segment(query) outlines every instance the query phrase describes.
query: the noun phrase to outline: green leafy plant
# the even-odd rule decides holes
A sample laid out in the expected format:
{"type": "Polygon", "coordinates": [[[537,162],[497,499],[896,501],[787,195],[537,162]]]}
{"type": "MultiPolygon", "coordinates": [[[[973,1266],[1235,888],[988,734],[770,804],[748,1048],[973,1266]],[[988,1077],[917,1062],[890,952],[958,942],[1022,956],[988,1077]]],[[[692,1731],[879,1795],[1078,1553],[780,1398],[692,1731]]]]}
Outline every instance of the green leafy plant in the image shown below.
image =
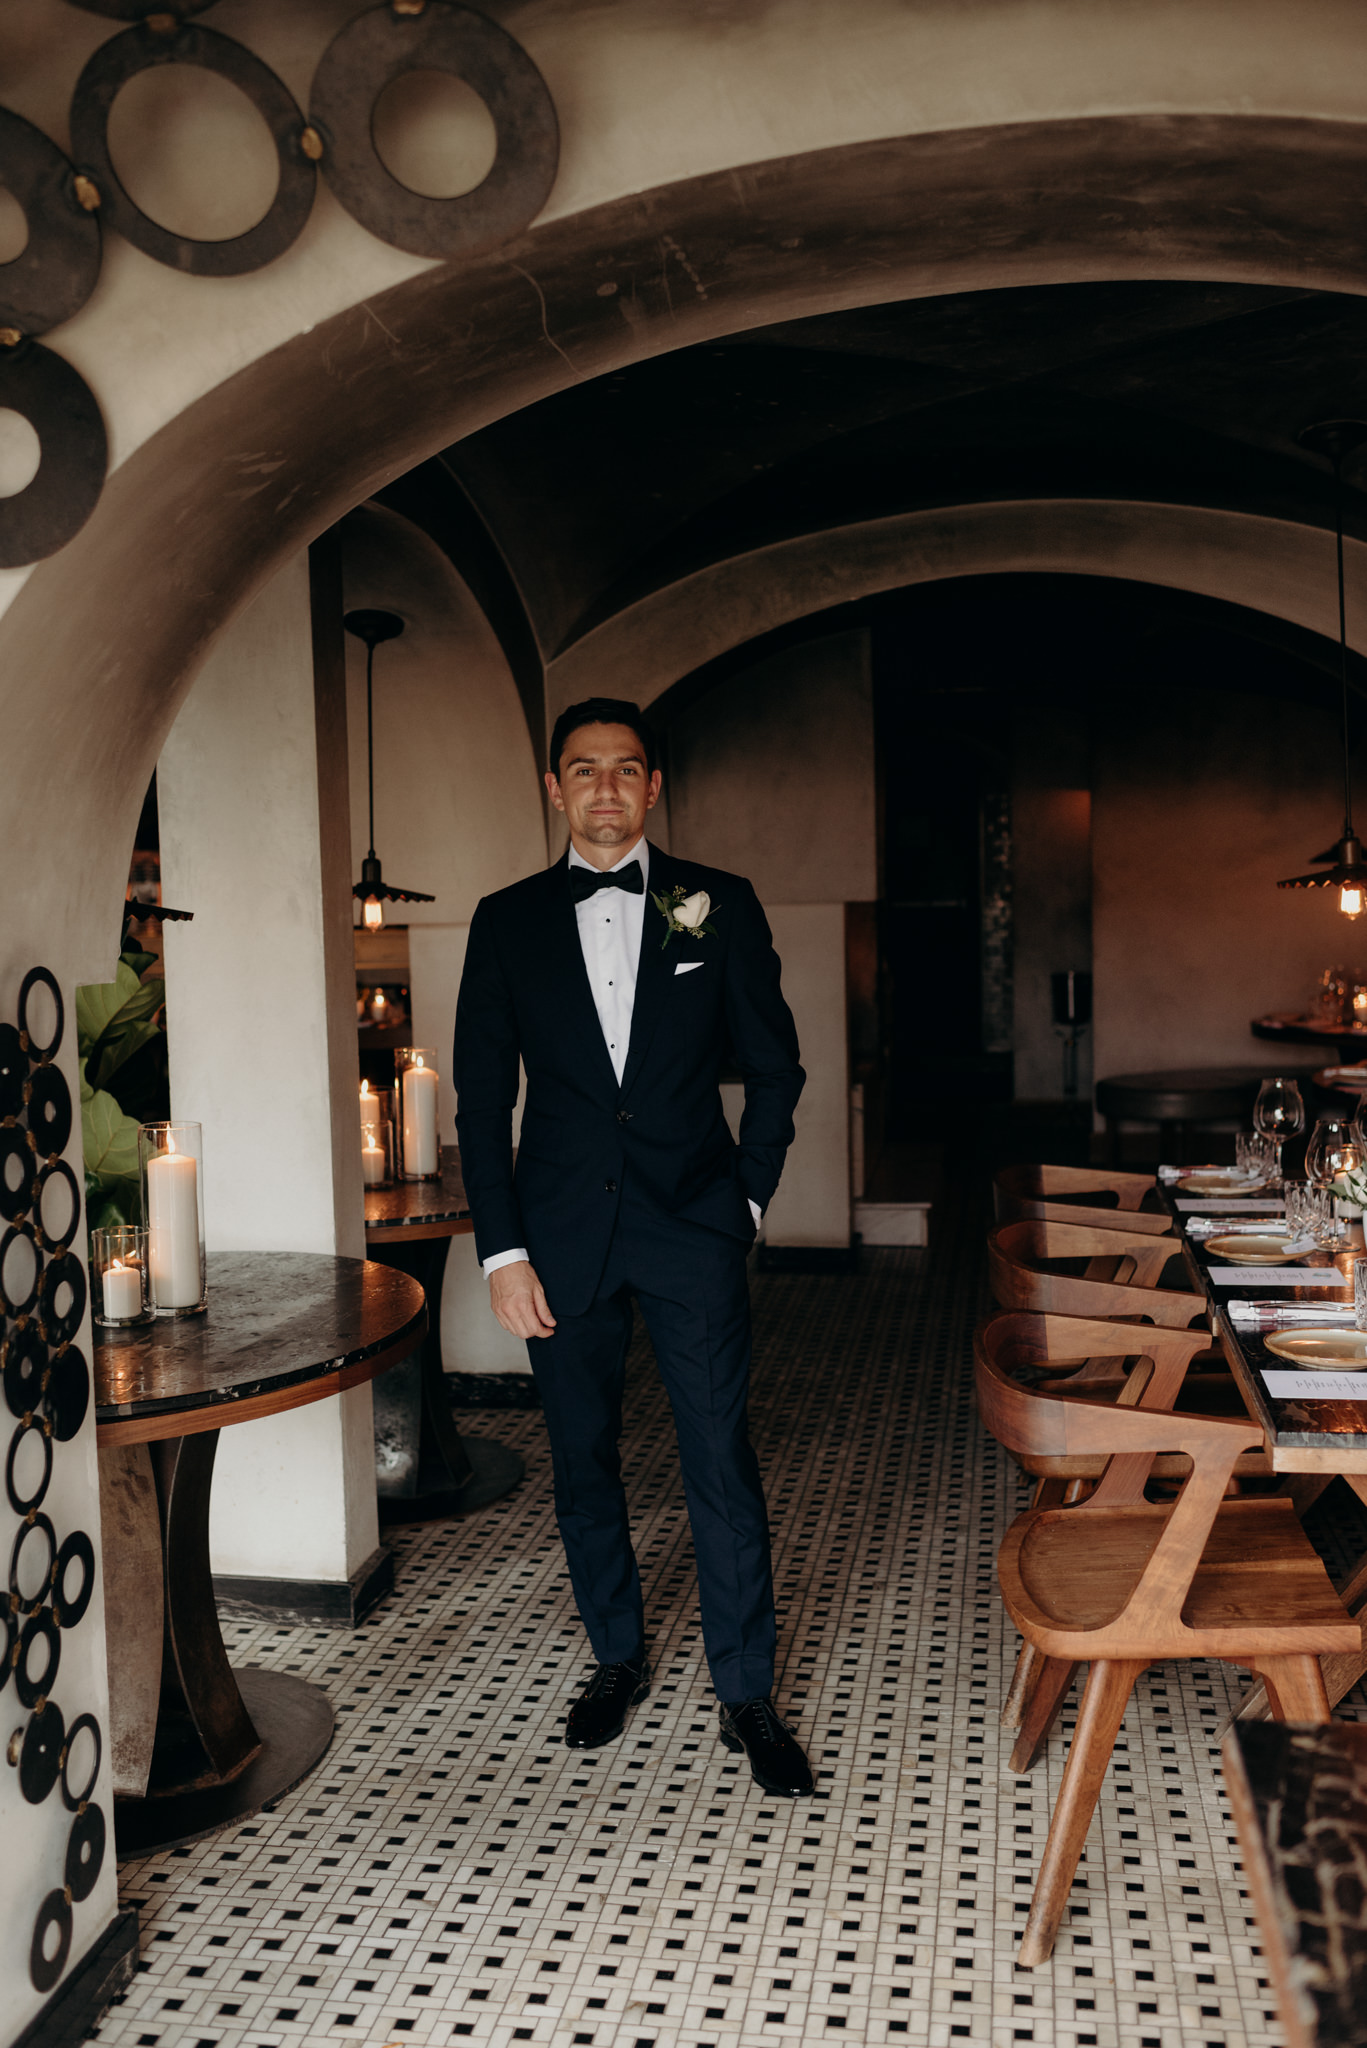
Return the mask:
{"type": "Polygon", "coordinates": [[[81,1069],[81,1107],[88,1221],[91,1226],[138,1221],[139,1189],[137,1137],[138,1123],[163,1118],[169,1113],[164,1018],[165,982],[159,975],[143,979],[156,956],[131,950],[121,954],[114,982],[82,986],[76,990],[76,1013],[81,1069]]]}

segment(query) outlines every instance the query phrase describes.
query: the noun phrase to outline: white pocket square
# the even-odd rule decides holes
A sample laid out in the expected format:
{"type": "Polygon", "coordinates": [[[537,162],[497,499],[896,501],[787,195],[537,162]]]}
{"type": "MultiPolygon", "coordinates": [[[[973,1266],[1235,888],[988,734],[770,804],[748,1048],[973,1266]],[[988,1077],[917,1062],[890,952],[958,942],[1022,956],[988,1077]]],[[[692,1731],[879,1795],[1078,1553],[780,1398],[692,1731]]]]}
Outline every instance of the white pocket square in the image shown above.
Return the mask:
{"type": "Polygon", "coordinates": [[[682,962],[678,963],[675,968],[675,976],[682,975],[700,968],[705,965],[705,961],[697,960],[698,961],[682,962]]]}

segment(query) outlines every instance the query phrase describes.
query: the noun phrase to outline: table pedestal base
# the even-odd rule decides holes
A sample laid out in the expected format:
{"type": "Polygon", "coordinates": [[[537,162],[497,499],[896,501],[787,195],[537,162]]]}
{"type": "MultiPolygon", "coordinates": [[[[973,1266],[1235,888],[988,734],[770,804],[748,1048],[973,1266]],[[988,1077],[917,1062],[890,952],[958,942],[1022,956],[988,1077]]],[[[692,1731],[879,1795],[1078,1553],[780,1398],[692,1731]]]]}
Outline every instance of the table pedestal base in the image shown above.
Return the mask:
{"type": "Polygon", "coordinates": [[[254,1814],[299,1783],[326,1753],[334,1734],[335,1714],[325,1693],[290,1674],[249,1667],[233,1667],[237,1690],[259,1738],[259,1747],[244,1768],[227,1782],[142,1798],[115,1798],[115,1852],[123,1859],[168,1849],[211,1835],[254,1814]]]}
{"type": "Polygon", "coordinates": [[[510,1491],[524,1477],[525,1467],[519,1454],[493,1440],[461,1435],[456,1428],[441,1353],[441,1294],[450,1237],[408,1238],[396,1231],[394,1244],[368,1242],[369,1258],[408,1273],[424,1287],[428,1308],[428,1329],[421,1350],[374,1385],[378,1508],[381,1523],[413,1522],[455,1515],[486,1505],[510,1491]]]}

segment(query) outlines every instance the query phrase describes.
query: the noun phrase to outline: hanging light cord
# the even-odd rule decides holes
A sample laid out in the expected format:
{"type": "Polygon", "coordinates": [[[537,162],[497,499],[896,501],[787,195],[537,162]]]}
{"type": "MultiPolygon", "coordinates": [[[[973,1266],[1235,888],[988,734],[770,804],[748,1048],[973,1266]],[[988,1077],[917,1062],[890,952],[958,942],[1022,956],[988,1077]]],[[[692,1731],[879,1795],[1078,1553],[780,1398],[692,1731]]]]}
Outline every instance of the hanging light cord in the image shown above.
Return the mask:
{"type": "MultiPolygon", "coordinates": [[[[373,689],[372,685],[374,641],[367,641],[367,735],[368,757],[369,835],[368,859],[375,859],[374,836],[373,710],[373,689]]],[[[1342,579],[1341,572],[1342,556],[1341,525],[1340,521],[1340,601],[1342,613],[1342,579]]],[[[1347,712],[1345,679],[1345,735],[1347,712]]]]}
{"type": "Polygon", "coordinates": [[[1353,836],[1351,760],[1350,750],[1348,654],[1346,635],[1346,599],[1345,595],[1343,453],[1341,447],[1334,457],[1336,526],[1336,558],[1338,589],[1343,757],[1345,808],[1344,838],[1353,836]]]}

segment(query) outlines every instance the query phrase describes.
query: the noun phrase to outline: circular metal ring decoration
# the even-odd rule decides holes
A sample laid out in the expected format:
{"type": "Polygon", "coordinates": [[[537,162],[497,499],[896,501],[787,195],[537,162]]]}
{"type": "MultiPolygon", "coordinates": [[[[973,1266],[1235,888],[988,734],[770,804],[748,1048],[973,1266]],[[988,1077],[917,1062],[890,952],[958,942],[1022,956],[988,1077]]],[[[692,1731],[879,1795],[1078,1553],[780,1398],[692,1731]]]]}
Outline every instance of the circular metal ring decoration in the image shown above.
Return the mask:
{"type": "Polygon", "coordinates": [[[361,14],[340,31],[322,55],[311,89],[310,118],[325,140],[324,177],[341,203],[370,233],[411,254],[441,259],[472,256],[505,242],[531,224],[550,194],[558,165],[559,137],[554,102],[540,73],[518,41],[484,15],[445,0],[432,0],[421,15],[396,15],[387,4],[361,14]],[[480,185],[457,198],[433,198],[416,193],[396,179],[383,164],[373,141],[372,116],[380,95],[394,79],[414,69],[446,72],[462,79],[484,102],[496,128],[497,148],[494,164],[480,185]]]}
{"type": "Polygon", "coordinates": [[[51,1159],[38,1175],[34,1194],[35,1234],[50,1253],[63,1253],[71,1246],[80,1222],[81,1210],[80,1188],[73,1171],[62,1158],[51,1159]],[[68,1207],[66,1220],[59,1231],[50,1228],[46,1220],[45,1199],[53,1189],[65,1189],[68,1207]]]}
{"type": "Polygon", "coordinates": [[[0,567],[25,566],[54,554],[77,533],[93,510],[104,483],[107,464],[107,438],[99,407],[88,385],[68,362],[37,343],[26,341],[0,353],[0,405],[21,414],[35,430],[42,450],[37,474],[24,489],[0,501],[0,567]]]}
{"type": "Polygon", "coordinates": [[[70,1533],[62,1543],[57,1555],[53,1584],[52,1604],[59,1627],[65,1631],[76,1627],[84,1617],[93,1594],[96,1571],[93,1544],[86,1533],[78,1530],[70,1533]],[[79,1565],[81,1576],[80,1588],[74,1597],[68,1597],[65,1590],[66,1575],[73,1565],[79,1565]]]}
{"type": "Polygon", "coordinates": [[[5,1462],[5,1487],[9,1504],[15,1514],[23,1517],[38,1509],[46,1495],[51,1479],[53,1463],[51,1425],[34,1419],[20,1425],[12,1434],[5,1462]],[[34,1491],[26,1497],[20,1494],[16,1478],[16,1469],[21,1445],[36,1432],[41,1443],[43,1458],[41,1477],[34,1491]]]}
{"type": "Polygon", "coordinates": [[[0,1308],[13,1317],[27,1315],[37,1299],[42,1277],[42,1259],[31,1227],[26,1223],[17,1223],[9,1228],[0,1240],[0,1308]]]}
{"type": "Polygon", "coordinates": [[[0,1692],[2,1692],[12,1670],[17,1663],[19,1643],[19,1630],[17,1621],[6,1604],[0,1607],[0,1621],[4,1629],[4,1640],[3,1659],[0,1663],[0,1692]]]}
{"type": "Polygon", "coordinates": [[[34,1710],[46,1697],[55,1681],[61,1653],[60,1635],[49,1610],[43,1607],[28,1620],[20,1636],[19,1654],[15,1667],[15,1681],[21,1705],[34,1710]],[[29,1674],[28,1661],[34,1646],[40,1640],[45,1645],[49,1658],[40,1679],[35,1681],[29,1674]]]}
{"type": "MultiPolygon", "coordinates": [[[[43,1621],[52,1634],[54,1646],[53,1665],[54,1672],[57,1654],[55,1621],[44,1605],[55,1574],[58,1549],[54,1528],[49,1518],[41,1512],[31,1512],[18,1528],[12,1547],[8,1579],[9,1603],[12,1612],[32,1618],[22,1633],[17,1675],[23,1675],[30,1648],[29,1636],[35,1622],[43,1621]],[[46,1544],[48,1553],[38,1591],[27,1597],[21,1592],[19,1579],[21,1559],[26,1544],[37,1533],[46,1544]]],[[[24,1704],[32,1707],[35,1698],[25,1698],[24,1704]]]]}
{"type": "Polygon", "coordinates": [[[0,266],[0,322],[27,336],[40,335],[74,316],[86,302],[97,283],[101,265],[101,238],[96,216],[84,208],[77,197],[73,167],[60,149],[40,130],[9,109],[0,109],[0,180],[19,204],[29,228],[27,244],[18,256],[0,266]]]}
{"type": "Polygon", "coordinates": [[[103,1809],[98,1805],[87,1805],[73,1821],[68,1841],[64,1869],[65,1884],[74,1903],[82,1903],[93,1890],[104,1860],[107,1830],[103,1809]]]}
{"type": "Polygon", "coordinates": [[[79,1349],[71,1347],[61,1351],[53,1362],[44,1396],[45,1408],[52,1420],[54,1436],[58,1442],[68,1442],[77,1435],[86,1415],[90,1397],[90,1372],[88,1364],[79,1349]]]}
{"type": "Polygon", "coordinates": [[[98,1780],[102,1756],[102,1736],[99,1723],[93,1714],[87,1712],[78,1716],[67,1732],[61,1756],[61,1797],[68,1810],[78,1812],[91,1798],[98,1780]],[[83,1789],[76,1791],[71,1787],[68,1775],[72,1753],[78,1736],[84,1732],[93,1737],[94,1753],[88,1779],[83,1789]]]}
{"type": "Polygon", "coordinates": [[[40,1804],[45,1800],[62,1775],[66,1739],[62,1713],[56,1703],[49,1700],[43,1711],[32,1715],[25,1731],[19,1762],[19,1779],[22,1796],[29,1804],[40,1804]]]}
{"type": "Polygon", "coordinates": [[[0,1218],[12,1223],[20,1220],[27,1214],[34,1197],[36,1161],[25,1130],[16,1124],[0,1125],[0,1218]]]}
{"type": "Polygon", "coordinates": [[[45,1063],[34,1070],[29,1078],[27,1107],[29,1128],[37,1152],[45,1157],[61,1154],[70,1139],[73,1117],[71,1093],[61,1069],[45,1063]]]}
{"type": "Polygon", "coordinates": [[[48,1352],[40,1332],[33,1323],[28,1322],[10,1332],[3,1354],[3,1382],[5,1397],[12,1414],[22,1420],[36,1408],[45,1388],[45,1379],[48,1369],[48,1352]]]}
{"type": "Polygon", "coordinates": [[[48,1342],[54,1346],[67,1343],[78,1332],[85,1310],[88,1290],[85,1265],[69,1250],[52,1259],[43,1274],[41,1282],[39,1316],[48,1342]],[[69,1292],[69,1299],[65,1310],[58,1306],[59,1298],[64,1288],[69,1292]]]}
{"type": "Polygon", "coordinates": [[[59,1050],[64,1033],[65,1011],[60,986],[51,971],[40,965],[28,970],[21,985],[18,1003],[18,1026],[26,1041],[31,1055],[35,1060],[50,1058],[59,1050]],[[35,1042],[28,1015],[28,1007],[31,995],[37,986],[46,989],[51,997],[55,1012],[55,1022],[51,1039],[41,1046],[35,1042]]]}
{"type": "Polygon", "coordinates": [[[35,1989],[41,1994],[47,1993],[57,1984],[65,1968],[72,1942],[73,1912],[63,1889],[57,1889],[50,1892],[42,1902],[35,1923],[30,1955],[30,1976],[35,1989]],[[56,1947],[48,1954],[49,1938],[55,1932],[56,1947]]]}
{"type": "Polygon", "coordinates": [[[298,237],[309,217],[316,190],[316,165],[306,151],[305,120],[301,109],[279,77],[244,45],[212,29],[183,24],[169,34],[138,26],[112,38],[95,51],[78,79],[70,111],[73,154],[99,187],[111,224],[141,251],[169,267],[198,276],[228,277],[253,272],[279,257],[298,237]],[[195,66],[225,78],[247,98],[266,122],[276,149],[280,176],[274,200],[260,221],[240,235],[210,242],[178,235],[156,223],[136,205],[117,177],[108,147],[108,117],[117,94],[133,77],[162,63],[195,66]]]}
{"type": "Polygon", "coordinates": [[[23,1108],[23,1086],[28,1077],[29,1061],[18,1030],[8,1023],[0,1023],[0,1118],[17,1116],[23,1108]]]}

